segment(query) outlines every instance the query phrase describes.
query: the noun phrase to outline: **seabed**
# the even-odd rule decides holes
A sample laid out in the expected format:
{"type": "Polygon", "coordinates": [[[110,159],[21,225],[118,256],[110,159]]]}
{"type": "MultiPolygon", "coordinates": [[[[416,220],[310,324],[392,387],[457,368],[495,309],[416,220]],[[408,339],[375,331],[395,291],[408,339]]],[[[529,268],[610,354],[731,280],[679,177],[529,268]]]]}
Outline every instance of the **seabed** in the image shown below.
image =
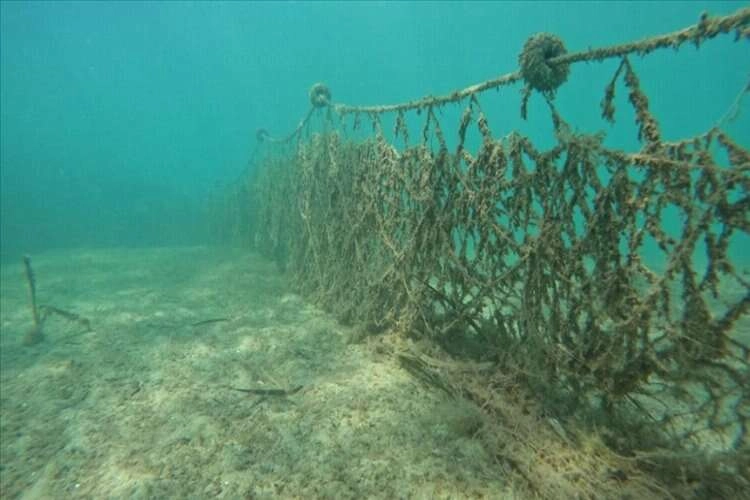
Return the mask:
{"type": "Polygon", "coordinates": [[[30,348],[21,342],[32,321],[21,262],[3,264],[0,319],[0,497],[6,499],[95,498],[515,498],[520,494],[498,474],[498,464],[477,439],[483,418],[470,404],[458,404],[441,391],[427,390],[405,370],[356,333],[289,291],[273,264],[251,254],[203,247],[187,248],[58,251],[34,255],[38,301],[74,312],[90,320],[91,331],[56,316],[44,323],[44,341],[30,348]],[[226,387],[288,390],[301,385],[302,389],[288,396],[247,394],[226,387]]]}

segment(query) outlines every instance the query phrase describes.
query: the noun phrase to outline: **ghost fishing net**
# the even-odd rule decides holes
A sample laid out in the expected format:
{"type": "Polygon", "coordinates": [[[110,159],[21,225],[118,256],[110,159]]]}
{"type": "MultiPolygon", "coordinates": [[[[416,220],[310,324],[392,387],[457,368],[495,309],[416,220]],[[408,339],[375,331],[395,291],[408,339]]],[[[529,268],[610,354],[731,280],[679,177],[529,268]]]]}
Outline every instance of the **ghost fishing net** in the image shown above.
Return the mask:
{"type": "MultiPolygon", "coordinates": [[[[359,324],[372,333],[387,330],[429,341],[494,364],[496,373],[511,370],[558,422],[585,421],[601,430],[608,447],[645,469],[674,479],[683,494],[731,495],[748,487],[750,406],[750,273],[747,256],[750,233],[750,151],[718,124],[700,135],[673,143],[664,139],[640,81],[633,56],[690,43],[698,47],[719,35],[732,35],[739,44],[750,40],[750,8],[724,17],[702,16],[697,24],[676,32],[618,46],[569,53],[560,39],[550,34],[535,34],[523,47],[517,71],[442,97],[429,97],[399,105],[361,107],[333,104],[329,88],[319,83],[310,90],[311,109],[290,136],[277,140],[264,130],[258,131],[259,149],[254,170],[215,203],[218,237],[242,241],[275,260],[292,278],[301,291],[347,321],[359,324]],[[555,107],[555,91],[570,78],[571,64],[615,58],[619,63],[601,99],[601,119],[614,123],[616,89],[624,89],[633,112],[640,149],[631,152],[605,146],[604,135],[577,133],[555,107]],[[522,85],[521,113],[525,118],[531,95],[539,94],[551,117],[554,145],[543,150],[519,131],[497,138],[480,101],[487,90],[510,85],[522,85]],[[461,105],[454,139],[444,134],[442,107],[461,105]]],[[[406,356],[405,367],[428,373],[424,360],[406,356]]],[[[610,481],[624,479],[610,470],[610,481]]],[[[544,489],[543,497],[561,493],[544,489]]],[[[522,475],[534,475],[530,464],[522,475]]]]}

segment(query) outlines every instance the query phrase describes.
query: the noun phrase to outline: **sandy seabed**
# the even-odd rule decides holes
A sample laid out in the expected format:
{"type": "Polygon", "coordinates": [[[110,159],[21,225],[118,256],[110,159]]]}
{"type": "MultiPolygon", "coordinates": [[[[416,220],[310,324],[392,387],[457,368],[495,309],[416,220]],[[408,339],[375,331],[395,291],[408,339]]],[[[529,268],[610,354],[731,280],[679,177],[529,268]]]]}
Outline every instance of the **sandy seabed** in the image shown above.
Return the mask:
{"type": "Polygon", "coordinates": [[[191,248],[72,250],[33,255],[38,302],[77,314],[90,320],[91,330],[55,314],[44,321],[44,341],[29,347],[22,341],[32,322],[22,261],[3,263],[0,311],[0,495],[3,499],[118,498],[520,498],[473,433],[478,416],[439,391],[428,391],[393,360],[369,346],[355,328],[341,326],[331,316],[293,293],[271,263],[246,252],[197,247],[191,248]],[[250,389],[302,389],[289,395],[261,395],[230,390],[227,386],[250,389]]]}

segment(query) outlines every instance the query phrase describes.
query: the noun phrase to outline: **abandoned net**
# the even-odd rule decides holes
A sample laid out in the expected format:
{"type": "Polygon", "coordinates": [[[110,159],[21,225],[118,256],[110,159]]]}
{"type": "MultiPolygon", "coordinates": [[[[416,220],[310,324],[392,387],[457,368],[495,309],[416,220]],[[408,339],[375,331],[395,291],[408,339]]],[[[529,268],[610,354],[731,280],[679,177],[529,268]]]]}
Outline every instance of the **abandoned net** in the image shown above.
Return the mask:
{"type": "Polygon", "coordinates": [[[596,407],[613,420],[625,414],[657,429],[682,448],[719,449],[731,454],[747,467],[747,430],[750,413],[750,268],[743,256],[750,237],[750,155],[746,138],[731,138],[720,122],[697,136],[675,142],[665,140],[642,87],[633,56],[690,43],[698,47],[717,36],[733,36],[738,44],[750,40],[750,8],[722,17],[702,16],[697,24],[676,32],[618,46],[570,54],[554,34],[538,34],[528,40],[519,58],[520,70],[442,97],[430,97],[399,105],[360,107],[333,104],[329,89],[320,83],[310,91],[312,107],[293,134],[277,140],[261,129],[254,169],[215,203],[218,236],[249,245],[278,262],[302,292],[335,313],[344,322],[357,323],[373,333],[389,330],[450,345],[458,339],[475,349],[459,353],[497,362],[498,370],[513,368],[528,385],[548,399],[557,414],[569,415],[584,407],[596,407]],[[615,93],[625,91],[633,110],[640,147],[632,152],[605,146],[604,134],[581,134],[556,110],[555,91],[568,80],[572,64],[614,58],[620,62],[600,100],[602,121],[615,122],[615,93]],[[520,112],[526,117],[530,95],[541,95],[554,129],[554,146],[539,148],[531,138],[516,131],[497,138],[482,105],[483,92],[507,85],[521,86],[520,112]],[[452,135],[446,138],[440,108],[458,104],[462,110],[452,135]]]}

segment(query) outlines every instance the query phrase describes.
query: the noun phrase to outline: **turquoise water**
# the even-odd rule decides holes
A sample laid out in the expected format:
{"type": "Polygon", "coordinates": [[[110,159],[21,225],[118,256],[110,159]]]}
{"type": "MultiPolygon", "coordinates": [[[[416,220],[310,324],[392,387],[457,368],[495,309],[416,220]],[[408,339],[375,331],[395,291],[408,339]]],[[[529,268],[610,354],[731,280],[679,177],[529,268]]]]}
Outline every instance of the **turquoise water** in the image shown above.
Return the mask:
{"type": "MultiPolygon", "coordinates": [[[[522,44],[533,32],[548,31],[560,35],[570,51],[622,42],[694,24],[702,10],[724,15],[744,6],[741,2],[417,3],[281,3],[3,2],[0,6],[0,114],[0,182],[2,258],[16,260],[20,253],[60,247],[133,246],[200,243],[206,240],[204,209],[210,190],[240,175],[255,144],[255,130],[261,126],[279,136],[293,129],[308,107],[307,91],[313,82],[326,81],[337,103],[378,104],[400,102],[430,94],[442,94],[514,70],[522,44]]],[[[723,36],[696,50],[691,46],[632,59],[667,139],[677,139],[705,131],[724,113],[748,79],[748,45],[723,36]]],[[[611,128],[600,120],[599,101],[617,62],[576,66],[556,99],[562,115],[582,131],[608,130],[610,144],[637,148],[631,112],[625,104],[618,107],[618,124],[611,128]]],[[[550,144],[549,119],[541,101],[532,98],[528,122],[520,121],[518,85],[484,97],[494,135],[501,136],[515,129],[534,134],[539,147],[550,144]]],[[[736,137],[750,137],[750,119],[745,111],[727,129],[736,137]]],[[[446,108],[444,124],[453,123],[461,110],[446,108]]]]}
{"type": "MultiPolygon", "coordinates": [[[[216,246],[211,229],[211,202],[252,167],[259,127],[280,138],[293,130],[309,108],[308,89],[316,82],[326,82],[336,103],[359,105],[392,104],[453,91],[516,70],[519,52],[530,35],[546,31],[560,36],[570,52],[627,42],[693,25],[703,10],[717,16],[748,6],[742,2],[256,2],[0,2],[0,498],[462,498],[695,497],[701,482],[739,484],[738,478],[682,478],[677,491],[647,485],[650,476],[633,461],[605,451],[604,430],[617,436],[617,425],[589,434],[585,414],[567,420],[542,393],[526,397],[512,374],[500,373],[495,343],[479,346],[491,361],[457,366],[431,339],[382,334],[341,321],[292,291],[274,263],[240,248],[216,246]],[[41,319],[29,310],[29,276],[33,274],[41,319]],[[32,254],[34,268],[23,275],[21,254],[32,254]]],[[[724,34],[697,49],[691,45],[630,58],[666,142],[695,137],[718,123],[739,102],[738,112],[721,127],[745,149],[750,148],[750,98],[741,99],[750,79],[750,44],[724,34]]],[[[556,108],[577,134],[604,133],[605,146],[634,153],[642,147],[620,75],[614,125],[602,121],[600,101],[620,61],[614,60],[576,65],[555,98],[556,108]]],[[[494,138],[520,131],[540,150],[556,144],[547,105],[537,93],[530,97],[527,120],[520,119],[521,83],[478,95],[494,138]]],[[[742,279],[722,284],[720,298],[709,302],[722,311],[747,297],[750,237],[736,231],[728,249],[742,279]]],[[[435,111],[449,146],[454,148],[464,103],[435,111]]],[[[649,239],[640,250],[649,267],[659,273],[669,257],[649,239]]],[[[679,238],[682,213],[668,205],[661,222],[665,232],[679,238]]],[[[412,145],[420,142],[425,113],[406,116],[412,145]]],[[[733,330],[744,346],[750,339],[750,318],[743,311],[733,330]]],[[[482,139],[473,123],[465,146],[475,155],[482,139]]],[[[699,449],[729,450],[735,444],[706,438],[699,449]]],[[[706,258],[699,242],[693,265],[701,273],[706,258]]],[[[372,138],[370,123],[364,118],[359,137],[372,138]]],[[[727,460],[711,472],[743,465],[727,460]]],[[[596,270],[590,255],[582,255],[587,271],[596,270]]],[[[389,139],[394,116],[382,120],[389,139]]],[[[576,231],[585,229],[579,208],[576,231]]],[[[236,218],[248,225],[250,210],[236,218]]],[[[706,488],[704,498],[723,498],[706,488]]],[[[666,469],[660,479],[678,480],[666,469]]]]}

